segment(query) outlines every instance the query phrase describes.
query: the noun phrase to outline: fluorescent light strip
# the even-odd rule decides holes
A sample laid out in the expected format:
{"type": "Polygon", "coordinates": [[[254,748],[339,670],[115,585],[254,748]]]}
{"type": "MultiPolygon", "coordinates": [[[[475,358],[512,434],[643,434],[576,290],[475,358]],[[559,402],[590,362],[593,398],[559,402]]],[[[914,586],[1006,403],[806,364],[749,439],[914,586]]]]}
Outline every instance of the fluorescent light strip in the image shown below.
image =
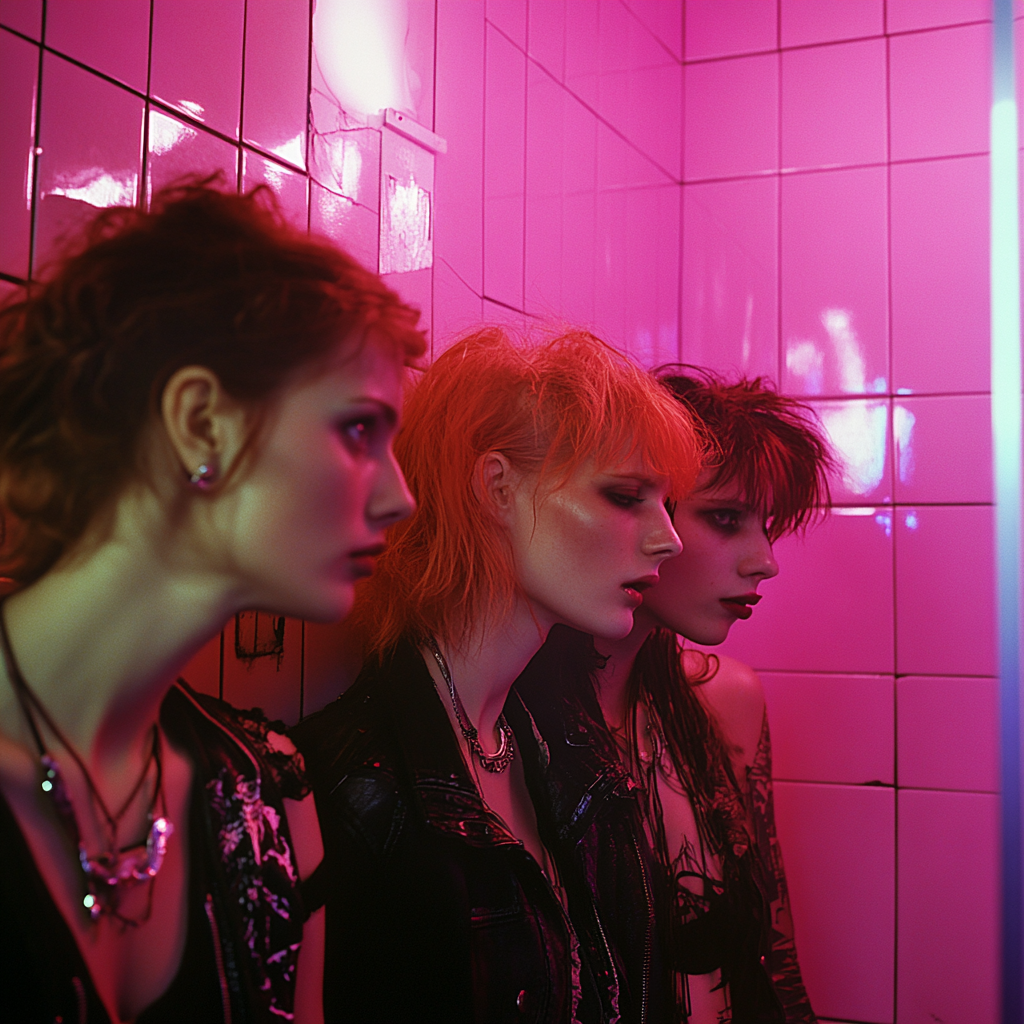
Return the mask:
{"type": "Polygon", "coordinates": [[[1001,934],[1002,966],[1002,1021],[1007,1024],[1024,1020],[1024,867],[1022,839],[1020,624],[1021,602],[1021,424],[1020,253],[1018,191],[1018,139],[1014,49],[1013,0],[994,0],[993,103],[991,118],[991,348],[993,449],[996,502],[996,584],[997,588],[1000,686],[1002,911],[1001,934]]]}

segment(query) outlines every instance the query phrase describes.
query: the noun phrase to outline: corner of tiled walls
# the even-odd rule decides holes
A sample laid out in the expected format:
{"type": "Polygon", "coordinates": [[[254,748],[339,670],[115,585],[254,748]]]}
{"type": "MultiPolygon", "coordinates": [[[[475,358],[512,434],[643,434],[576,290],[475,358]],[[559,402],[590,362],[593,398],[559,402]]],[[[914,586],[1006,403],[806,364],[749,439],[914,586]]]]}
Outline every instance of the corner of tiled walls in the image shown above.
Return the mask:
{"type": "MultiPolygon", "coordinates": [[[[417,117],[449,144],[435,166],[434,268],[406,284],[423,308],[436,352],[456,333],[485,319],[518,327],[563,322],[591,328],[647,365],[682,359],[730,372],[767,375],[814,405],[848,460],[836,515],[801,539],[780,542],[781,576],[764,586],[769,598],[724,648],[760,669],[774,735],[777,808],[793,897],[801,963],[818,1016],[835,1021],[994,1023],[997,1018],[997,789],[988,352],[988,0],[410,0],[411,54],[420,83],[417,117]]],[[[0,0],[0,221],[0,290],[24,279],[92,200],[131,200],[189,170],[222,170],[231,184],[269,183],[295,221],[336,237],[374,265],[380,210],[373,183],[353,201],[310,181],[306,161],[310,4],[305,0],[45,0],[25,0],[0,0]]],[[[344,640],[334,628],[245,616],[197,656],[185,675],[212,691],[291,720],[333,695],[344,640]]]]}
{"type": "Polygon", "coordinates": [[[434,297],[435,337],[439,343],[481,318],[521,327],[567,324],[592,329],[649,366],[679,358],[679,256],[682,83],[682,6],[677,3],[561,0],[438,0],[435,131],[448,140],[448,157],[438,160],[434,297]]]}
{"type": "Polygon", "coordinates": [[[764,586],[768,599],[749,624],[739,623],[725,649],[762,670],[774,736],[777,811],[793,896],[801,962],[815,1009],[825,1018],[860,1021],[996,1021],[998,1014],[997,744],[988,339],[988,113],[990,101],[990,5],[984,0],[858,0],[831,5],[808,0],[685,0],[682,358],[726,369],[766,373],[815,406],[848,464],[833,517],[806,536],[777,545],[782,575],[764,586]]]}

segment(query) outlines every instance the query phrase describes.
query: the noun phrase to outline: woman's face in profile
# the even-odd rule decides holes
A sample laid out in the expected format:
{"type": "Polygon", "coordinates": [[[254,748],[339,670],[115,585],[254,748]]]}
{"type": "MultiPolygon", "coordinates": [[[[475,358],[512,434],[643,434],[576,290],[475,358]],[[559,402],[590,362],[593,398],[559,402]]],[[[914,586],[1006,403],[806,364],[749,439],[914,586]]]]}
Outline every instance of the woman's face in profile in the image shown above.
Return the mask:
{"type": "Polygon", "coordinates": [[[746,503],[735,482],[720,487],[696,491],[675,507],[673,521],[683,545],[682,554],[662,564],[659,583],[644,595],[644,613],[660,624],[696,643],[711,645],[723,643],[736,620],[749,618],[760,597],[756,591],[761,582],[776,575],[778,568],[760,514],[746,503]]]}
{"type": "Polygon", "coordinates": [[[412,513],[413,502],[391,449],[401,403],[403,366],[387,348],[368,340],[357,350],[343,347],[321,372],[289,385],[271,408],[254,453],[242,472],[234,499],[220,513],[233,519],[220,524],[231,535],[232,553],[243,582],[251,590],[253,607],[318,621],[335,621],[351,610],[356,581],[372,572],[375,557],[382,549],[385,528],[412,513]]]}
{"type": "Polygon", "coordinates": [[[680,545],[664,505],[669,481],[651,474],[638,456],[623,464],[603,470],[585,462],[562,487],[537,491],[536,477],[524,477],[516,491],[511,536],[519,584],[545,631],[556,622],[608,639],[622,638],[632,630],[634,610],[641,604],[643,592],[655,582],[662,561],[679,553],[680,545]]]}

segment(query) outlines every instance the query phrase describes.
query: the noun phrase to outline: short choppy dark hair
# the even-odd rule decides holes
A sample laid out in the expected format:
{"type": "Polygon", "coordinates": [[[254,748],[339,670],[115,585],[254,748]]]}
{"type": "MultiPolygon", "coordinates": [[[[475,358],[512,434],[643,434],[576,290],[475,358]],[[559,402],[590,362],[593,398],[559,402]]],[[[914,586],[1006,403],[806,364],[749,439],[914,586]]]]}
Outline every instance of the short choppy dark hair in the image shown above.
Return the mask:
{"type": "Polygon", "coordinates": [[[780,394],[766,377],[746,378],[731,381],[707,369],[686,365],[669,365],[655,370],[658,380],[682,403],[705,432],[710,452],[702,487],[712,488],[736,482],[746,501],[765,518],[769,537],[773,541],[786,534],[803,530],[821,510],[831,506],[829,478],[837,467],[836,458],[812,410],[802,402],[780,394]]]}
{"type": "Polygon", "coordinates": [[[334,245],[288,225],[265,186],[244,195],[221,191],[209,178],[176,185],[158,195],[149,211],[125,207],[102,210],[41,278],[0,308],[0,526],[8,524],[6,543],[0,543],[0,573],[23,585],[39,577],[82,535],[95,515],[140,471],[139,446],[145,424],[157,410],[165,384],[179,368],[196,363],[214,371],[227,392],[259,414],[301,368],[311,367],[347,342],[391,345],[398,359],[415,360],[426,350],[416,311],[407,306],[380,279],[334,245]]]}

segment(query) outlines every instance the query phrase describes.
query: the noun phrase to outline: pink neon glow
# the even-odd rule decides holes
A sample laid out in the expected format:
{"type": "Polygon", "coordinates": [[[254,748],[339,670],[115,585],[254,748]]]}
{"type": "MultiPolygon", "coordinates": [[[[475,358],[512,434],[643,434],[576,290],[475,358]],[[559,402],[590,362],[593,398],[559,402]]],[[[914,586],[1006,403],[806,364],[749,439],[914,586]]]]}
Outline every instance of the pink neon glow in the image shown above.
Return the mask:
{"type": "MultiPolygon", "coordinates": [[[[782,573],[763,587],[766,599],[720,650],[755,666],[765,683],[775,745],[776,799],[804,977],[819,1017],[871,1021],[995,1021],[997,887],[988,268],[989,3],[984,0],[487,0],[154,1],[126,3],[49,0],[43,53],[41,0],[0,1],[0,274],[20,282],[49,259],[59,238],[95,208],[142,199],[183,174],[221,171],[229,185],[269,184],[291,220],[336,239],[420,306],[436,354],[457,331],[485,319],[522,327],[547,319],[582,323],[648,366],[683,360],[734,373],[763,374],[812,403],[841,457],[837,513],[803,540],[786,538],[775,546],[782,573]],[[381,124],[391,107],[447,140],[447,153],[436,156],[381,124]]],[[[184,673],[201,688],[290,721],[332,695],[339,643],[330,630],[286,622],[282,656],[245,665],[215,639],[184,673]]]]}

